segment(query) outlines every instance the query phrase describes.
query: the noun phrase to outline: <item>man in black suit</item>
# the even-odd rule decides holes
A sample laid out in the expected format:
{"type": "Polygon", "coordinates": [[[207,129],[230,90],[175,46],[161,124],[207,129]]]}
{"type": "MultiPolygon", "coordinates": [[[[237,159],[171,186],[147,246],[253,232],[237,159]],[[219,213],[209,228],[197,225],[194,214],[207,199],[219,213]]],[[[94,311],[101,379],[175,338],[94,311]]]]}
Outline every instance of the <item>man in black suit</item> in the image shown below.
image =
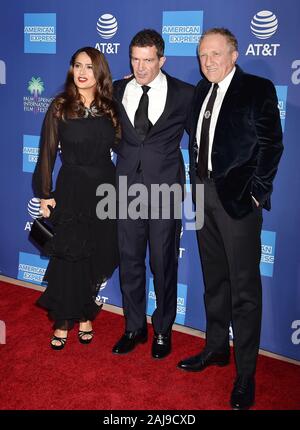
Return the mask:
{"type": "Polygon", "coordinates": [[[177,302],[177,274],[181,220],[175,213],[181,203],[185,179],[185,171],[180,146],[180,142],[187,123],[194,90],[193,86],[176,79],[160,71],[165,61],[163,39],[155,30],[145,29],[136,34],[130,44],[130,53],[133,77],[114,82],[114,96],[118,103],[122,130],[122,139],[117,148],[117,173],[120,194],[118,225],[120,260],[120,276],[124,313],[126,325],[125,332],[113,348],[115,354],[124,354],[133,350],[139,344],[147,341],[145,266],[147,243],[149,243],[150,263],[154,278],[154,286],[156,298],[156,308],[152,316],[154,335],[152,345],[152,357],[161,359],[171,352],[171,330],[176,316],[177,302]],[[139,205],[140,217],[128,212],[132,199],[128,198],[128,204],[121,202],[130,187],[141,184],[149,195],[139,205]],[[150,188],[155,185],[160,186],[171,187],[176,183],[179,188],[179,196],[171,193],[170,203],[166,203],[165,198],[154,199],[150,188]],[[163,213],[164,209],[169,209],[171,214],[163,213]]]}
{"type": "Polygon", "coordinates": [[[201,353],[178,363],[178,367],[187,371],[201,371],[209,365],[227,366],[229,359],[229,327],[231,321],[233,330],[237,375],[231,396],[231,406],[235,409],[249,409],[255,401],[255,371],[260,339],[261,317],[261,281],[260,274],[262,207],[270,211],[270,196],[272,192],[272,185],[283,149],[280,119],[274,85],[267,79],[245,73],[235,64],[238,56],[237,39],[228,29],[216,28],[204,32],[199,43],[199,54],[202,72],[205,78],[199,82],[194,95],[190,141],[190,173],[194,199],[204,183],[204,227],[197,231],[197,235],[205,285],[206,329],[206,346],[201,353]]]}

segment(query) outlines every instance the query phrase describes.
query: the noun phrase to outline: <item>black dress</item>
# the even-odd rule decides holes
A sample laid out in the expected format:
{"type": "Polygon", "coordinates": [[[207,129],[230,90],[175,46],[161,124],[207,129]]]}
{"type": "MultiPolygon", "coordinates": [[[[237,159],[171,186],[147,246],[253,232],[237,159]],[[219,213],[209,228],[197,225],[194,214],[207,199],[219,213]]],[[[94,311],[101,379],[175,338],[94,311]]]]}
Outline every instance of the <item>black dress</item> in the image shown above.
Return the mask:
{"type": "Polygon", "coordinates": [[[118,264],[117,228],[115,219],[98,219],[95,209],[101,198],[96,196],[97,186],[105,183],[115,185],[115,167],[111,160],[110,150],[115,143],[115,130],[110,119],[106,116],[92,116],[87,111],[87,117],[63,120],[57,120],[53,114],[54,108],[52,103],[47,112],[42,129],[39,159],[33,177],[33,187],[38,198],[54,198],[57,206],[51,213],[50,220],[53,225],[55,234],[45,251],[50,258],[44,279],[49,284],[37,303],[48,309],[49,315],[55,321],[54,328],[69,329],[73,327],[75,321],[93,320],[101,307],[95,299],[101,284],[112,275],[118,264]],[[62,165],[58,174],[55,191],[52,192],[52,172],[58,150],[60,146],[62,165]]]}

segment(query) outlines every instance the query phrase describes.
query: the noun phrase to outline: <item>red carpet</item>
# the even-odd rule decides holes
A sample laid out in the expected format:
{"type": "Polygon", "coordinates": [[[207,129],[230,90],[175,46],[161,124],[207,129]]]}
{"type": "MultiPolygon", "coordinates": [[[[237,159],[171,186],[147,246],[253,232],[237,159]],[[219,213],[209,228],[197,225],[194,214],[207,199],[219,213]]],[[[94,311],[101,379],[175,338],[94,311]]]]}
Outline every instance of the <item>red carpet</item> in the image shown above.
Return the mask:
{"type": "MultiPolygon", "coordinates": [[[[65,348],[61,351],[52,351],[49,346],[49,340],[52,333],[50,324],[44,311],[34,305],[40,293],[29,289],[0,282],[0,320],[5,322],[7,331],[6,344],[0,346],[0,410],[37,410],[44,409],[75,410],[79,409],[88,410],[224,410],[229,409],[229,397],[235,373],[233,361],[225,368],[211,367],[200,373],[187,373],[176,369],[176,363],[181,359],[198,352],[204,343],[202,339],[177,332],[173,333],[173,353],[164,360],[156,361],[150,357],[151,339],[144,345],[140,345],[129,355],[120,357],[112,354],[110,349],[123,331],[123,317],[103,310],[94,324],[95,337],[91,345],[82,345],[78,342],[75,329],[71,331],[65,348]]],[[[257,370],[257,392],[255,409],[264,410],[285,410],[300,409],[300,366],[287,363],[260,355],[257,370]]]]}

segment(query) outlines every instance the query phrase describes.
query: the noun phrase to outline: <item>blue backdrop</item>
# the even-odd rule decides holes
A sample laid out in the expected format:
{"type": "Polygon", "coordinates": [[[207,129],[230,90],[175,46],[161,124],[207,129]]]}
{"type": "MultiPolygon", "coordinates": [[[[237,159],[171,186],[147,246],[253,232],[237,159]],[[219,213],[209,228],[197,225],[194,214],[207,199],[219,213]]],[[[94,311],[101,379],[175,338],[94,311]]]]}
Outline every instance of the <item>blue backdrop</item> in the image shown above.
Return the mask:
{"type": "MultiPolygon", "coordinates": [[[[143,2],[136,0],[61,0],[46,2],[31,0],[14,1],[14,8],[11,1],[2,0],[0,22],[1,33],[0,42],[1,155],[0,159],[1,201],[1,237],[0,274],[40,285],[48,260],[40,256],[28,239],[31,224],[38,213],[39,202],[32,193],[31,180],[37,157],[40,128],[47,107],[64,82],[70,57],[77,48],[88,45],[96,47],[107,56],[114,79],[118,79],[129,73],[128,45],[133,35],[142,28],[154,28],[163,34],[166,44],[166,72],[194,84],[200,79],[196,50],[197,42],[203,30],[216,26],[229,27],[239,40],[239,65],[245,70],[271,79],[276,86],[283,129],[285,150],[274,186],[272,213],[264,213],[261,269],[263,284],[263,319],[261,348],[300,361],[300,279],[299,222],[300,218],[299,187],[299,144],[300,72],[299,33],[300,3],[296,0],[249,0],[245,1],[233,0],[166,0],[143,2]]],[[[205,318],[203,302],[203,286],[195,233],[184,228],[181,236],[177,323],[205,331],[205,318]]],[[[101,296],[106,303],[122,306],[117,271],[101,291],[101,296]]],[[[147,286],[149,315],[155,305],[152,275],[148,267],[147,286]]],[[[187,140],[186,135],[182,142],[183,155],[188,171],[187,140]]],[[[191,208],[190,193],[184,206],[187,211],[191,208]]],[[[54,170],[59,169],[59,159],[54,170]]]]}

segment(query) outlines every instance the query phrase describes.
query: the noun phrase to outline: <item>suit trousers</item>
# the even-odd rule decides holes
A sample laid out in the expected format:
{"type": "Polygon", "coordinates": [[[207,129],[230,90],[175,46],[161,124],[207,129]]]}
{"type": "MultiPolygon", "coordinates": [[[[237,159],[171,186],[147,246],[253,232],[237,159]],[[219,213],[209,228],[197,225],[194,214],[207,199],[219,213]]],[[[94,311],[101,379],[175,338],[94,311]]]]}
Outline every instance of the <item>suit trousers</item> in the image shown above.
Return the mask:
{"type": "Polygon", "coordinates": [[[177,277],[179,248],[181,228],[181,219],[152,219],[148,216],[148,219],[118,219],[118,229],[120,260],[120,277],[124,314],[126,322],[126,330],[133,331],[141,329],[146,324],[146,269],[145,262],[148,242],[150,265],[154,280],[154,287],[156,298],[156,308],[152,316],[152,322],[155,333],[169,334],[176,317],[177,303],[177,277]]]}
{"type": "MultiPolygon", "coordinates": [[[[204,294],[206,313],[206,349],[215,352],[229,352],[229,328],[231,322],[233,331],[235,359],[238,375],[254,375],[255,371],[260,339],[262,304],[262,298],[260,270],[261,246],[262,210],[253,203],[253,211],[241,219],[234,219],[227,214],[223,207],[218,195],[214,181],[207,178],[204,182],[204,227],[197,231],[198,243],[202,266],[205,288],[204,294]]],[[[198,178],[197,183],[201,183],[198,178]]]]}

